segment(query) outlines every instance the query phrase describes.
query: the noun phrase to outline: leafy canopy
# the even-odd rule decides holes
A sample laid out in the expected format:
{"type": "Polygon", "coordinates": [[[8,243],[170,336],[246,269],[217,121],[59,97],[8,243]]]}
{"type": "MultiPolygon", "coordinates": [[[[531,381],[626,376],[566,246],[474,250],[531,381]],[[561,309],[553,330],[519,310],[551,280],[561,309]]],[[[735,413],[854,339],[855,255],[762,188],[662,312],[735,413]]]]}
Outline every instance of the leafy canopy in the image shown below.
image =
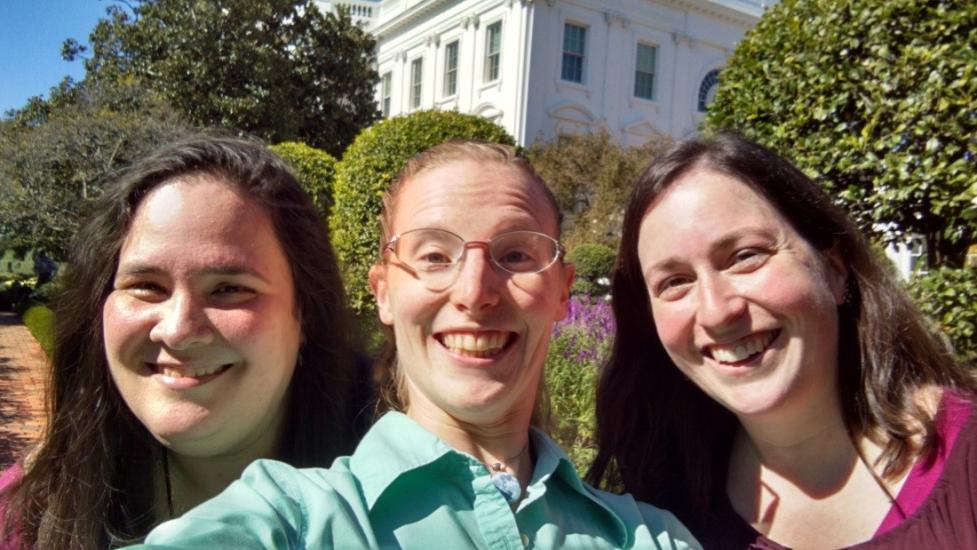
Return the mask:
{"type": "Polygon", "coordinates": [[[122,5],[113,4],[91,33],[87,47],[76,40],[66,40],[61,53],[69,60],[88,54],[85,63],[87,78],[112,83],[129,76],[158,92],[192,123],[246,131],[271,142],[299,140],[338,156],[361,129],[379,118],[373,93],[378,77],[373,65],[375,42],[371,36],[353,23],[347,9],[323,15],[313,0],[213,0],[188,2],[184,0],[133,0],[122,5]]]}
{"type": "Polygon", "coordinates": [[[977,2],[960,0],[785,0],[769,10],[735,50],[721,77],[719,92],[706,120],[709,129],[733,128],[791,157],[802,169],[826,187],[855,216],[865,231],[890,228],[889,239],[907,231],[926,235],[931,264],[960,265],[967,245],[977,239],[977,109],[977,10],[977,2]]]}

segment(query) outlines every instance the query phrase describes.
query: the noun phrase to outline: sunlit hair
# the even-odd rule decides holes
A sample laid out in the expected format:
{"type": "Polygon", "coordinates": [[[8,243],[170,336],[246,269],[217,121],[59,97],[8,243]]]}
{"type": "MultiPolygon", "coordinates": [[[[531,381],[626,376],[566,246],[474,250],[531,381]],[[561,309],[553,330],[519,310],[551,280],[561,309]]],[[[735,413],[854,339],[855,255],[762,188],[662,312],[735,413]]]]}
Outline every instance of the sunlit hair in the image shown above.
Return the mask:
{"type": "Polygon", "coordinates": [[[352,452],[358,434],[365,428],[354,420],[367,395],[358,378],[342,283],[330,244],[327,227],[284,162],[257,142],[231,137],[191,136],[160,149],[134,164],[103,193],[73,242],[61,295],[55,296],[56,330],[48,397],[48,427],[41,444],[26,465],[26,477],[11,496],[6,527],[18,525],[27,545],[42,548],[100,548],[139,540],[167,513],[154,510],[154,476],[164,449],[127,407],[110,377],[104,349],[102,318],[103,304],[111,291],[121,248],[140,202],[156,187],[178,180],[191,183],[208,177],[223,182],[265,209],[290,267],[303,338],[288,395],[285,429],[276,457],[297,466],[328,465],[335,456],[352,452]]]}
{"type": "Polygon", "coordinates": [[[693,528],[708,520],[704,515],[712,499],[725,498],[725,478],[732,440],[738,425],[737,418],[684,377],[667,354],[657,334],[638,255],[639,228],[651,205],[671,184],[696,166],[728,175],[749,186],[773,206],[811,246],[822,252],[836,246],[848,269],[847,300],[839,309],[838,387],[845,422],[853,439],[865,436],[885,446],[880,459],[889,480],[903,473],[917,455],[930,456],[935,449],[932,418],[915,400],[918,390],[928,385],[975,389],[974,380],[927,327],[926,321],[850,219],[815,182],[778,154],[733,133],[723,133],[710,138],[696,138],[678,143],[656,160],[639,178],[625,214],[621,244],[612,282],[612,303],[617,329],[611,356],[600,377],[597,399],[599,451],[588,476],[591,481],[631,492],[638,498],[674,511],[693,528]],[[923,448],[915,448],[910,438],[924,430],[923,448]]]}
{"type": "MultiPolygon", "coordinates": [[[[516,150],[511,146],[475,140],[451,140],[428,149],[412,157],[395,177],[383,196],[380,217],[381,240],[379,244],[381,255],[383,248],[393,235],[393,219],[400,193],[411,180],[424,172],[455,162],[467,161],[499,165],[513,169],[535,184],[553,213],[555,224],[555,232],[552,236],[559,239],[562,215],[554,194],[528,161],[518,156],[516,150]]],[[[395,340],[389,327],[383,326],[388,340],[377,358],[378,387],[379,397],[377,414],[390,410],[405,411],[409,403],[403,373],[397,366],[395,340]]],[[[543,414],[541,405],[537,411],[537,420],[543,414]]]]}

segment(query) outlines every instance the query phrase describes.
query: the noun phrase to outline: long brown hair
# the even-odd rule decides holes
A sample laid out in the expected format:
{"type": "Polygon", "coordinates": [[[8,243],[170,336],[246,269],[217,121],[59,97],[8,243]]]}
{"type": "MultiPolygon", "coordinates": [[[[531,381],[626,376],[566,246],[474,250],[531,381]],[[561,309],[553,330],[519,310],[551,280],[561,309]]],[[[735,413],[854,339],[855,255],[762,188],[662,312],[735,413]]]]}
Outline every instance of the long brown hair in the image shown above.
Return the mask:
{"type": "Polygon", "coordinates": [[[27,547],[99,549],[140,540],[161,518],[153,506],[155,472],[164,449],[130,411],[109,376],[102,333],[102,306],[111,290],[120,250],[140,201],[154,188],[180,176],[211,175],[239,190],[266,209],[291,269],[304,337],[287,399],[285,430],[277,457],[297,466],[326,465],[337,455],[350,453],[365,425],[368,390],[356,359],[344,302],[344,292],[325,224],[284,162],[255,141],[227,137],[193,136],[164,147],[136,163],[101,196],[92,215],[81,227],[71,251],[63,291],[53,302],[56,313],[56,333],[48,395],[48,428],[40,445],[27,464],[23,482],[10,494],[6,522],[7,533],[18,532],[27,547]]]}
{"type": "Polygon", "coordinates": [[[733,133],[722,133],[710,138],[695,138],[676,144],[652,164],[638,180],[625,214],[623,234],[612,283],[612,303],[617,329],[611,356],[602,372],[597,394],[598,454],[588,474],[589,481],[627,490],[638,498],[675,511],[692,528],[703,523],[712,498],[725,498],[724,483],[733,436],[738,426],[737,418],[684,377],[671,361],[657,335],[648,294],[638,259],[639,226],[652,202],[691,167],[700,165],[738,179],[765,198],[818,251],[838,246],[849,272],[848,299],[839,309],[839,391],[845,421],[854,440],[864,435],[885,445],[881,459],[886,478],[904,472],[918,453],[926,456],[935,450],[931,417],[914,399],[919,389],[928,385],[975,389],[974,378],[956,362],[941,341],[928,330],[926,322],[888,270],[884,268],[857,227],[814,181],[774,152],[733,133]],[[926,431],[922,448],[914,447],[911,438],[918,433],[921,425],[926,431]]]}

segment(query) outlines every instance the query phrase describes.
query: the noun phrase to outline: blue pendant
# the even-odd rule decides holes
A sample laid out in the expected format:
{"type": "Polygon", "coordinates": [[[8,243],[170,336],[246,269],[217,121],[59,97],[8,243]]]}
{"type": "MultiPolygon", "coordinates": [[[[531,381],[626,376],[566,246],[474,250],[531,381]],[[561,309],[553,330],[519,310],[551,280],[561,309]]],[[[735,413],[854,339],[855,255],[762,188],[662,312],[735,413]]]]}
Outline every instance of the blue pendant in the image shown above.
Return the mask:
{"type": "Polygon", "coordinates": [[[492,474],[491,479],[493,484],[509,503],[517,502],[521,495],[521,490],[519,482],[516,477],[509,473],[504,472],[496,472],[492,474]]]}

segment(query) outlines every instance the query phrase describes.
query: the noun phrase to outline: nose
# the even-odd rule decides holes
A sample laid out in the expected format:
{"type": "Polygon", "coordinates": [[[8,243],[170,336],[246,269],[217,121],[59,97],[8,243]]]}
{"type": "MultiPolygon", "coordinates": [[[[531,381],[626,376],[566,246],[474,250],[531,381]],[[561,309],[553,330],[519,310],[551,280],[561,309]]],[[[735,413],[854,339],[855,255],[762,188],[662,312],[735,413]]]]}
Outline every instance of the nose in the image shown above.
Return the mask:
{"type": "Polygon", "coordinates": [[[150,332],[150,339],[155,342],[161,343],[172,349],[186,349],[196,346],[210,343],[213,339],[213,330],[204,310],[194,297],[187,292],[174,292],[166,301],[160,304],[160,316],[150,332]]]}
{"type": "Polygon", "coordinates": [[[451,298],[457,308],[470,313],[479,313],[487,310],[498,304],[500,300],[500,276],[489,258],[487,247],[482,243],[468,243],[458,277],[452,289],[451,298]]]}
{"type": "Polygon", "coordinates": [[[704,277],[700,278],[698,301],[697,320],[698,324],[706,329],[719,329],[729,326],[743,317],[747,309],[747,302],[732,283],[726,280],[720,274],[710,277],[704,277]]]}

